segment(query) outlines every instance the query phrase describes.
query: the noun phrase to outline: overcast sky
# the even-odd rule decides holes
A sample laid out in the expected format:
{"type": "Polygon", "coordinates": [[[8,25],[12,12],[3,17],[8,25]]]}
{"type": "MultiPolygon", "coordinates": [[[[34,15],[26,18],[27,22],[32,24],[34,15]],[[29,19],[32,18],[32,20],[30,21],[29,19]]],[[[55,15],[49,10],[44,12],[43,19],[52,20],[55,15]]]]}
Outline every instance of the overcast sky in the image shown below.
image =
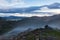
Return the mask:
{"type": "MultiPolygon", "coordinates": [[[[60,0],[0,0],[0,8],[4,8],[2,9],[6,8],[4,9],[11,8],[15,8],[13,7],[18,8],[23,8],[21,7],[25,8],[24,7],[36,6],[49,5],[55,3],[60,3],[60,0]]],[[[60,9],[50,9],[46,7],[42,8],[40,9],[42,10],[37,10],[34,12],[38,11],[36,12],[55,12],[52,14],[28,14],[30,13],[26,14],[21,14],[19,13],[13,14],[14,13],[10,14],[0,13],[0,16],[12,16],[10,15],[15,16],[23,16],[27,17],[34,16],[47,16],[55,14],[58,14],[56,13],[60,14],[60,9]]]]}
{"type": "Polygon", "coordinates": [[[60,0],[0,0],[0,9],[2,7],[3,8],[16,7],[23,7],[36,6],[47,5],[58,2],[59,4],[60,2],[60,0]]]}

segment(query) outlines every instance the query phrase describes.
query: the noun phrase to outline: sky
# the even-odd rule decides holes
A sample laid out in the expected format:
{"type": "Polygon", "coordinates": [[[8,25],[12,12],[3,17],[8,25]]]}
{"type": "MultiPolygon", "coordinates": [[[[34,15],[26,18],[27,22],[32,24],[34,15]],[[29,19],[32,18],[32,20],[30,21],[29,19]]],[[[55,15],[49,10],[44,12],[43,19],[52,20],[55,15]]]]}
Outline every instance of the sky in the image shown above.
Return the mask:
{"type": "Polygon", "coordinates": [[[43,7],[39,10],[32,11],[35,12],[51,12],[55,14],[60,14],[60,9],[50,9],[47,7],[43,7]]]}
{"type": "MultiPolygon", "coordinates": [[[[60,0],[0,0],[0,8],[6,9],[13,8],[21,8],[34,6],[38,6],[49,5],[55,3],[60,3],[60,0]]],[[[42,8],[40,9],[42,10],[36,10],[33,12],[55,12],[52,14],[28,14],[30,13],[26,14],[22,14],[18,13],[13,14],[13,13],[8,14],[4,13],[0,13],[0,16],[21,16],[25,17],[38,16],[50,16],[56,14],[60,14],[60,9],[50,9],[46,7],[42,8]]]]}
{"type": "Polygon", "coordinates": [[[58,2],[59,4],[60,2],[60,0],[0,0],[0,8],[7,8],[18,7],[16,8],[20,7],[24,7],[37,6],[47,5],[58,2]]]}

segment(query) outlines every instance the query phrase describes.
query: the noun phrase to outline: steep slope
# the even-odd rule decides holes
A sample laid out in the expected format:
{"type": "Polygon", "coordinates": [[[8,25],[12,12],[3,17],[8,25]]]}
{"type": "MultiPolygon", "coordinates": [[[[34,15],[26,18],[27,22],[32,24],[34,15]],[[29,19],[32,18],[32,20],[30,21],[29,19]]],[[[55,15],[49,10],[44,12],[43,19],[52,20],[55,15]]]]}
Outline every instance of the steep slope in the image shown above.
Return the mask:
{"type": "Polygon", "coordinates": [[[3,35],[6,36],[6,37],[15,35],[15,37],[18,33],[23,32],[27,30],[30,30],[28,31],[32,30],[42,27],[43,27],[47,24],[46,23],[43,19],[45,18],[35,17],[29,17],[31,18],[26,18],[22,20],[16,22],[15,27],[15,28],[8,32],[3,35]]]}
{"type": "Polygon", "coordinates": [[[55,15],[51,17],[50,18],[50,22],[49,20],[48,25],[53,26],[53,28],[57,28],[60,29],[60,15],[55,15]]]}

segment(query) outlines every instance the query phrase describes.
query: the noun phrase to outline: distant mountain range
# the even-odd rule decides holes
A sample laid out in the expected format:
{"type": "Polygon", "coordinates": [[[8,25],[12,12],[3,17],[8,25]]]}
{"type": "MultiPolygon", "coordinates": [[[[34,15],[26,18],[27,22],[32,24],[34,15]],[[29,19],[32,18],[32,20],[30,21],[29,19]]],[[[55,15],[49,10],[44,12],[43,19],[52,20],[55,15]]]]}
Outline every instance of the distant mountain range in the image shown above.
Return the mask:
{"type": "Polygon", "coordinates": [[[53,28],[59,28],[60,30],[60,15],[56,15],[47,17],[46,16],[44,17],[36,17],[36,16],[28,18],[25,18],[18,23],[17,23],[19,27],[19,23],[20,25],[21,26],[26,27],[30,26],[28,27],[35,27],[33,28],[38,27],[36,28],[42,27],[46,25],[49,25],[53,28]]]}
{"type": "Polygon", "coordinates": [[[21,20],[25,18],[26,18],[28,17],[24,17],[14,16],[6,16],[4,17],[0,17],[3,19],[9,21],[16,21],[21,20]]]}
{"type": "MultiPolygon", "coordinates": [[[[21,20],[14,21],[16,20],[12,21],[8,20],[10,21],[1,20],[1,17],[0,19],[0,30],[2,26],[2,31],[4,27],[4,31],[6,27],[7,31],[8,30],[11,30],[12,34],[13,32],[16,33],[22,31],[25,31],[27,29],[35,29],[43,27],[46,25],[48,25],[53,28],[57,28],[60,29],[60,15],[53,15],[55,16],[50,16],[38,17],[36,16],[24,18],[21,20]],[[12,29],[13,27],[13,31],[12,29]],[[8,29],[7,28],[8,26],[8,29]],[[10,29],[9,28],[10,26],[10,29]],[[16,31],[17,31],[18,32],[16,32],[16,31]]],[[[19,17],[18,16],[18,18],[19,18],[19,17]]]]}
{"type": "Polygon", "coordinates": [[[41,28],[42,26],[42,28],[46,25],[48,25],[52,28],[56,29],[56,28],[60,29],[60,15],[53,15],[55,16],[50,16],[46,17],[48,16],[43,17],[39,17],[35,16],[27,18],[25,18],[19,21],[17,21],[16,25],[15,23],[16,28],[14,28],[12,32],[15,32],[15,30],[19,31],[20,30],[26,31],[24,30],[29,29],[34,29],[32,30],[39,28],[41,28]],[[17,29],[18,29],[19,30],[17,30],[17,29]]]}
{"type": "Polygon", "coordinates": [[[35,16],[31,17],[17,17],[15,16],[3,17],[2,18],[9,21],[17,21],[17,24],[14,24],[18,26],[29,27],[27,26],[33,27],[31,26],[36,27],[37,26],[38,27],[46,25],[48,25],[52,26],[56,28],[56,27],[59,28],[60,28],[60,14],[56,15],[50,16],[39,17],[35,16]],[[19,19],[19,23],[18,21],[19,19]]]}
{"type": "Polygon", "coordinates": [[[28,12],[32,12],[36,10],[40,10],[41,8],[46,7],[50,9],[60,9],[60,3],[56,3],[49,5],[37,6],[36,6],[24,8],[16,8],[4,9],[0,9],[0,13],[19,13],[28,12]]]}

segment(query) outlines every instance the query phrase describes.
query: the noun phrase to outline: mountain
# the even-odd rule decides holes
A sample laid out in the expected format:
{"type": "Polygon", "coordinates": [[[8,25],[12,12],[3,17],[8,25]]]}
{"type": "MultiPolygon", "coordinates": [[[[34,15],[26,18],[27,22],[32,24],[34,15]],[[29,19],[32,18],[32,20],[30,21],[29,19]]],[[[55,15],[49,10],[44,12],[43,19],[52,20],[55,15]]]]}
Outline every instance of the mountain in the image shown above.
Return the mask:
{"type": "Polygon", "coordinates": [[[1,17],[4,19],[10,21],[14,21],[17,20],[15,21],[22,20],[23,18],[27,18],[26,17],[22,17],[14,16],[9,16],[7,17],[1,17]]]}
{"type": "MultiPolygon", "coordinates": [[[[51,27],[51,28],[55,29],[57,28],[60,29],[60,15],[54,15],[54,16],[37,17],[38,16],[28,17],[28,18],[24,18],[22,20],[18,20],[18,21],[7,21],[4,23],[4,22],[1,23],[4,25],[3,28],[4,28],[4,30],[2,29],[3,32],[5,30],[5,31],[8,30],[4,35],[5,37],[16,35],[19,33],[23,32],[29,29],[29,30],[34,30],[38,28],[44,28],[45,25],[49,25],[49,27],[51,27]],[[7,29],[7,28],[9,28],[7,29]],[[6,30],[5,29],[6,29],[6,30]]],[[[4,33],[4,32],[3,33],[4,33]]]]}
{"type": "Polygon", "coordinates": [[[2,33],[6,32],[7,31],[7,33],[5,35],[11,35],[12,34],[12,35],[15,35],[18,34],[19,32],[22,32],[29,29],[33,29],[34,30],[34,29],[41,28],[42,27],[43,28],[45,25],[49,25],[51,28],[57,28],[60,29],[60,15],[54,15],[54,16],[44,16],[44,17],[37,17],[38,16],[28,17],[28,18],[24,18],[22,20],[18,20],[18,21],[6,21],[4,20],[2,21],[1,19],[0,22],[1,25],[0,25],[0,28],[1,30],[0,31],[2,31],[2,33]],[[1,27],[3,27],[1,28],[1,27]],[[7,30],[9,30],[7,31],[7,30]],[[5,30],[6,29],[6,30],[5,30]],[[5,31],[4,30],[5,30],[5,31]],[[9,31],[9,32],[8,32],[9,31]]]}
{"type": "Polygon", "coordinates": [[[50,16],[46,17],[48,16],[40,17],[34,16],[29,18],[25,18],[17,23],[17,26],[19,26],[19,25],[23,27],[26,27],[31,28],[29,27],[33,28],[31,27],[35,28],[36,26],[36,28],[43,27],[45,25],[50,25],[52,28],[56,28],[60,29],[60,15],[59,14],[57,15],[50,16]],[[52,27],[52,26],[53,26],[54,27],[52,27]]]}
{"type": "Polygon", "coordinates": [[[60,13],[59,15],[55,15],[51,17],[50,18],[50,22],[49,20],[48,25],[53,26],[53,28],[57,28],[60,29],[60,13]]]}
{"type": "Polygon", "coordinates": [[[18,27],[29,28],[36,29],[34,28],[39,28],[45,25],[46,24],[44,18],[42,16],[42,18],[34,16],[35,17],[24,18],[24,19],[19,21],[16,25],[18,27]]]}
{"type": "MultiPolygon", "coordinates": [[[[21,32],[23,32],[27,30],[33,30],[38,28],[43,27],[46,25],[46,21],[45,23],[44,18],[42,18],[34,16],[34,17],[25,18],[21,20],[15,21],[9,21],[11,22],[10,25],[12,26],[10,30],[9,28],[6,30],[9,30],[9,32],[7,32],[3,35],[6,36],[8,36],[6,37],[16,35],[21,32]],[[11,25],[14,24],[13,26],[11,25]],[[13,28],[13,29],[12,30],[12,28],[13,28]]],[[[7,28],[7,25],[4,26],[7,28]]],[[[5,24],[6,24],[6,23],[5,22],[5,24]]],[[[7,24],[8,24],[8,23],[7,22],[7,24]]],[[[9,27],[9,26],[8,25],[8,27],[9,27]]],[[[3,28],[4,28],[4,27],[3,26],[3,28]]]]}

